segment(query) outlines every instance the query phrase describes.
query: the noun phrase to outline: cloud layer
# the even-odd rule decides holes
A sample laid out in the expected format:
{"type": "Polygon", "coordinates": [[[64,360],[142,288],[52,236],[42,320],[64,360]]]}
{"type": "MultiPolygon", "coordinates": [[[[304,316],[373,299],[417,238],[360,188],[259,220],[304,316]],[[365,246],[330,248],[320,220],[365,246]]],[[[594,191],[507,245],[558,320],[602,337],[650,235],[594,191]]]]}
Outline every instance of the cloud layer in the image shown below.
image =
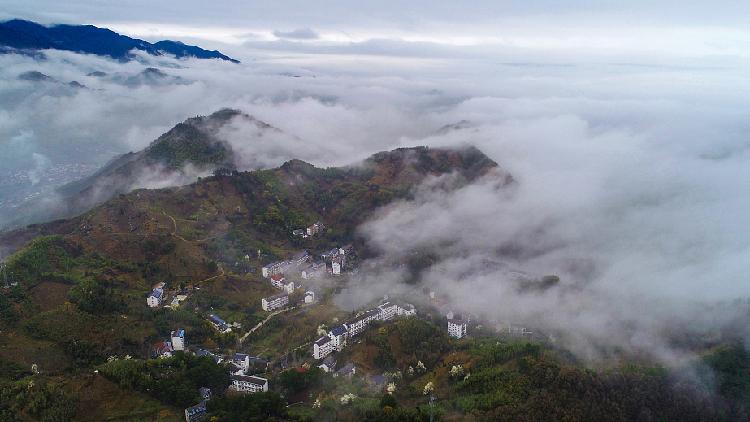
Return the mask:
{"type": "MultiPolygon", "coordinates": [[[[750,259],[750,234],[744,219],[750,209],[750,173],[746,113],[750,87],[744,57],[712,55],[733,50],[732,38],[714,32],[711,37],[727,41],[721,48],[699,44],[687,54],[660,55],[629,41],[610,51],[612,43],[602,42],[595,54],[576,48],[576,38],[568,37],[563,45],[508,43],[462,45],[442,38],[363,38],[355,43],[331,41],[322,22],[277,25],[281,28],[316,28],[288,33],[277,29],[279,41],[249,38],[236,46],[243,64],[144,57],[129,64],[63,52],[46,52],[46,61],[15,55],[0,55],[0,164],[8,181],[23,176],[29,183],[18,195],[30,195],[44,188],[45,173],[66,165],[101,165],[114,154],[141,149],[177,122],[224,107],[239,108],[283,131],[261,136],[255,126],[236,121],[219,134],[240,152],[244,168],[269,167],[295,157],[323,166],[349,164],[383,149],[420,144],[436,146],[474,144],[514,175],[516,186],[501,189],[491,179],[451,192],[429,184],[418,191],[414,202],[393,204],[361,230],[385,261],[412,251],[430,251],[438,260],[421,274],[420,284],[447,295],[453,307],[542,330],[585,357],[598,357],[608,350],[621,349],[672,358],[680,355],[683,346],[669,334],[676,326],[689,333],[705,327],[732,329],[743,307],[725,305],[750,294],[744,270],[750,259]],[[555,273],[562,278],[556,287],[530,291],[516,288],[518,271],[535,277],[555,273]],[[38,70],[56,81],[19,81],[18,74],[38,70]],[[142,73],[146,67],[158,67],[168,77],[144,80],[142,73]],[[458,129],[438,129],[465,120],[458,129]],[[86,88],[68,86],[75,79],[86,88]]],[[[362,285],[371,286],[372,297],[401,288],[402,272],[364,273],[362,285]]]]}

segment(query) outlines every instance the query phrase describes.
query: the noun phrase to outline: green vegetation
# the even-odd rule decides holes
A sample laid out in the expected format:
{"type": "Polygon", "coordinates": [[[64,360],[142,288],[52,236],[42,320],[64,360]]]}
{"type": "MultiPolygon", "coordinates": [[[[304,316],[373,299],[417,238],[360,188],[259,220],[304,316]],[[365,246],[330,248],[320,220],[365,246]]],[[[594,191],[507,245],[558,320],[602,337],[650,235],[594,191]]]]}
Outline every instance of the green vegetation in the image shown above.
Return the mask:
{"type": "Polygon", "coordinates": [[[177,351],[173,357],[147,360],[133,359],[116,359],[102,365],[98,368],[104,376],[124,387],[146,392],[165,403],[183,407],[191,406],[200,400],[198,389],[203,386],[219,392],[223,391],[229,384],[229,378],[226,368],[216,364],[209,357],[197,357],[177,351]]]}
{"type": "Polygon", "coordinates": [[[27,381],[0,384],[0,420],[9,422],[31,420],[42,422],[63,422],[72,420],[76,412],[76,398],[66,392],[60,388],[31,378],[27,381]]]}
{"type": "Polygon", "coordinates": [[[276,393],[270,392],[247,395],[220,397],[210,400],[207,404],[209,419],[214,417],[221,422],[252,422],[279,421],[288,420],[288,413],[286,407],[286,402],[276,393]]]}

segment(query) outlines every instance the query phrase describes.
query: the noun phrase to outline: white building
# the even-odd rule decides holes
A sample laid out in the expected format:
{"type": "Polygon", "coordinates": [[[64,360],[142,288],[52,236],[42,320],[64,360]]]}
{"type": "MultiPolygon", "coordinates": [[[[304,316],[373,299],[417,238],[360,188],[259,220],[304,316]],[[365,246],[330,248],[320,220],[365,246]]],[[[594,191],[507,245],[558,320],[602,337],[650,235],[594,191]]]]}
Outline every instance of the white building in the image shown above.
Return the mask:
{"type": "Polygon", "coordinates": [[[411,304],[405,304],[404,306],[400,306],[400,304],[397,308],[397,315],[402,316],[409,316],[416,315],[416,311],[415,307],[411,304]]]}
{"type": "Polygon", "coordinates": [[[155,288],[150,294],[147,298],[147,302],[148,306],[153,308],[157,307],[161,305],[164,299],[164,291],[160,288],[155,288]]]}
{"type": "Polygon", "coordinates": [[[328,355],[334,350],[334,346],[332,340],[329,336],[323,336],[314,342],[313,349],[313,357],[316,359],[323,359],[328,355]]]}
{"type": "Polygon", "coordinates": [[[266,265],[262,267],[262,275],[265,279],[273,275],[280,274],[283,272],[283,269],[286,265],[286,263],[282,261],[278,261],[266,265]]]}
{"type": "Polygon", "coordinates": [[[171,340],[172,346],[175,351],[185,351],[185,329],[179,329],[171,332],[171,340]]]}
{"type": "Polygon", "coordinates": [[[379,319],[385,321],[389,320],[393,318],[398,314],[398,310],[399,306],[390,302],[386,302],[378,306],[379,319]]]}
{"type": "Polygon", "coordinates": [[[340,275],[341,273],[341,264],[337,262],[332,262],[332,267],[331,267],[333,276],[334,275],[340,275]]]}
{"type": "Polygon", "coordinates": [[[318,277],[324,273],[326,268],[325,263],[321,262],[313,263],[305,267],[301,271],[301,277],[304,279],[310,279],[318,277]]]}
{"type": "Polygon", "coordinates": [[[352,337],[357,335],[366,329],[370,322],[379,319],[379,313],[377,309],[373,309],[368,311],[351,321],[343,325],[347,328],[348,336],[352,337]]]}
{"type": "Polygon", "coordinates": [[[236,391],[245,393],[268,392],[268,381],[267,379],[255,376],[234,375],[230,377],[231,381],[230,388],[236,391]]]}
{"type": "Polygon", "coordinates": [[[249,370],[250,364],[250,360],[249,355],[241,353],[236,353],[232,358],[232,363],[234,364],[243,371],[246,372],[249,370]]]}
{"type": "Polygon", "coordinates": [[[331,340],[332,346],[335,350],[340,351],[346,346],[346,342],[348,334],[347,328],[343,325],[336,327],[329,332],[328,335],[331,340]]]}
{"type": "Polygon", "coordinates": [[[314,303],[315,299],[315,295],[313,291],[306,291],[304,297],[304,303],[309,304],[314,303]]]}
{"type": "Polygon", "coordinates": [[[287,293],[282,293],[266,298],[262,298],[262,309],[269,312],[281,308],[285,306],[289,303],[289,298],[287,293]]]}
{"type": "Polygon", "coordinates": [[[302,251],[304,252],[299,253],[292,257],[291,261],[297,265],[297,266],[301,265],[305,263],[311,258],[310,254],[306,251],[302,251]]]}
{"type": "Polygon", "coordinates": [[[447,318],[447,322],[448,336],[458,339],[462,338],[467,335],[467,328],[468,324],[466,320],[465,320],[459,316],[455,317],[451,311],[447,318]]]}
{"type": "Polygon", "coordinates": [[[293,281],[286,282],[284,276],[279,274],[271,275],[271,283],[274,287],[285,291],[289,294],[294,293],[295,286],[293,281]]]}

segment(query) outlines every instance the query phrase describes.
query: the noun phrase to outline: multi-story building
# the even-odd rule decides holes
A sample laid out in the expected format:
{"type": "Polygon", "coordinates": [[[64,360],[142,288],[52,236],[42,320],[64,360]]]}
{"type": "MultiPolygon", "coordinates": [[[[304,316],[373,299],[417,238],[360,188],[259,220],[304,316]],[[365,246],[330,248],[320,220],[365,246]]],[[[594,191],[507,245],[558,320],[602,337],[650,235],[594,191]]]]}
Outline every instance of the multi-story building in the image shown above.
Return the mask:
{"type": "Polygon", "coordinates": [[[457,339],[463,338],[467,334],[467,330],[468,322],[459,315],[455,316],[450,312],[447,319],[447,327],[449,336],[457,339]]]}
{"type": "Polygon", "coordinates": [[[278,261],[266,265],[262,267],[262,277],[267,278],[277,274],[282,274],[283,270],[287,263],[283,261],[278,261]]]}
{"type": "Polygon", "coordinates": [[[389,302],[385,302],[377,307],[379,314],[379,319],[385,321],[389,320],[393,318],[397,315],[399,306],[395,304],[389,302]]]}
{"type": "Polygon", "coordinates": [[[276,295],[265,298],[262,299],[262,309],[269,312],[281,308],[285,306],[289,303],[289,297],[287,293],[281,293],[276,295]]]}
{"type": "Polygon", "coordinates": [[[175,351],[185,351],[185,329],[179,329],[171,332],[171,340],[172,346],[175,351]]]}
{"type": "Polygon", "coordinates": [[[313,357],[316,359],[323,359],[328,355],[334,350],[334,346],[332,340],[329,336],[323,336],[314,342],[313,347],[313,357]]]}
{"type": "Polygon", "coordinates": [[[248,393],[267,392],[268,390],[268,381],[267,379],[255,376],[235,375],[230,377],[231,383],[230,388],[238,392],[248,393]]]}
{"type": "Polygon", "coordinates": [[[343,325],[341,325],[332,329],[328,334],[328,335],[332,342],[332,346],[335,350],[340,351],[346,346],[346,342],[348,334],[347,328],[343,325]]]}
{"type": "Polygon", "coordinates": [[[373,309],[368,311],[351,321],[343,325],[347,328],[349,338],[355,336],[365,330],[370,322],[379,319],[379,313],[377,309],[373,309]]]}

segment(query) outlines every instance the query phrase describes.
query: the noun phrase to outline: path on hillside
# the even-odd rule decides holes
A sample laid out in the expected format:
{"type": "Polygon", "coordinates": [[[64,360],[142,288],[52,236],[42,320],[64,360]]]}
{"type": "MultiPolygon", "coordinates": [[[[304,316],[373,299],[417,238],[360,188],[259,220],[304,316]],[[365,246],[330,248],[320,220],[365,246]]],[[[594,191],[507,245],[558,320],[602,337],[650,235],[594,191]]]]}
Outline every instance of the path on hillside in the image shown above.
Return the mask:
{"type": "Polygon", "coordinates": [[[248,336],[259,329],[267,322],[273,317],[279,314],[296,309],[297,309],[297,306],[289,308],[283,309],[273,312],[267,316],[264,320],[260,322],[241,337],[239,340],[240,346],[248,336]]]}
{"type": "Polygon", "coordinates": [[[174,237],[183,241],[187,243],[201,243],[212,239],[218,236],[211,236],[201,239],[193,240],[189,240],[185,238],[178,234],[178,228],[177,221],[174,217],[162,210],[162,214],[167,217],[172,221],[173,225],[173,230],[171,234],[174,237]]]}

